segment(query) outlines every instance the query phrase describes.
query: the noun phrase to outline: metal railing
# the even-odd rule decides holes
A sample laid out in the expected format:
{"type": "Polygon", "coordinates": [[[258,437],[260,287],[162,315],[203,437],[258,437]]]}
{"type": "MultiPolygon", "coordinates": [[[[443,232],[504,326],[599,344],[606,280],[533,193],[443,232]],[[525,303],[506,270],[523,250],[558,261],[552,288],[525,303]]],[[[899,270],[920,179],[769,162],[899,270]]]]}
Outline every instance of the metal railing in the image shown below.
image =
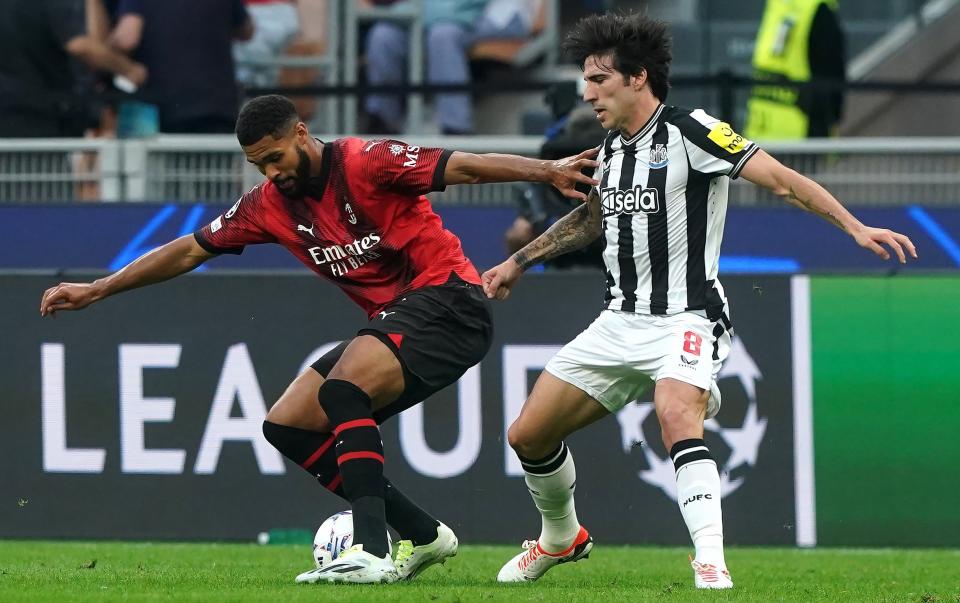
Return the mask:
{"type": "MultiPolygon", "coordinates": [[[[170,136],[124,142],[128,150],[125,154],[126,191],[128,200],[173,200],[187,202],[198,202],[234,200],[264,177],[245,160],[232,136],[170,136]]],[[[404,137],[406,142],[424,147],[446,147],[468,152],[496,152],[536,156],[542,143],[542,138],[535,136],[502,137],[485,136],[449,138],[435,136],[431,137],[404,137]]],[[[497,205],[510,204],[509,184],[489,184],[467,187],[452,187],[443,192],[431,195],[432,201],[442,204],[478,204],[497,205]]]]}
{"type": "Polygon", "coordinates": [[[115,201],[122,199],[121,147],[114,140],[69,138],[71,139],[0,139],[0,201],[16,201],[25,202],[88,199],[115,201]]]}
{"type": "MultiPolygon", "coordinates": [[[[232,135],[162,135],[154,138],[133,140],[23,139],[0,139],[0,202],[50,202],[89,199],[119,201],[231,202],[263,177],[246,162],[232,135]]],[[[764,148],[781,161],[822,184],[846,204],[856,206],[894,206],[916,203],[931,205],[960,204],[960,138],[859,138],[855,139],[827,139],[763,144],[764,148]]],[[[414,137],[405,139],[411,144],[480,153],[491,152],[536,156],[544,139],[538,136],[414,137]]],[[[430,196],[435,204],[508,206],[516,202],[513,185],[489,184],[472,186],[456,186],[430,196]]],[[[741,179],[731,184],[730,203],[748,207],[782,202],[768,192],[741,179]]]]}
{"type": "Polygon", "coordinates": [[[234,200],[263,178],[245,159],[233,135],[183,136],[170,135],[119,142],[124,148],[125,199],[132,201],[149,200],[195,202],[221,202],[234,200]]]}
{"type": "MultiPolygon", "coordinates": [[[[783,163],[820,183],[845,204],[855,206],[899,206],[916,203],[927,205],[960,205],[960,138],[850,138],[846,139],[814,139],[796,142],[769,143],[761,146],[783,163]]],[[[771,193],[742,179],[731,184],[730,197],[732,203],[743,206],[778,204],[783,203],[771,193]]]]}

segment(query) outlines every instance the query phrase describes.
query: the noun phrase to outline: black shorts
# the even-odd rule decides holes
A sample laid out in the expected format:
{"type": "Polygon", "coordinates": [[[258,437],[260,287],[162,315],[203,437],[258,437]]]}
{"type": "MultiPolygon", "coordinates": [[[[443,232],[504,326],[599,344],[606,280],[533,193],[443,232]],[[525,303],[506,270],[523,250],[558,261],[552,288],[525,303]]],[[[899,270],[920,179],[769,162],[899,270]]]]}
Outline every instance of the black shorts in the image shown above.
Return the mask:
{"type": "MultiPolygon", "coordinates": [[[[358,331],[358,335],[371,335],[376,337],[392,350],[401,364],[405,380],[405,387],[398,399],[372,414],[378,424],[420,402],[458,380],[467,370],[482,360],[490,348],[493,331],[489,303],[479,285],[467,283],[453,274],[450,279],[443,285],[425,287],[410,292],[393,302],[371,320],[368,326],[358,331]]],[[[330,372],[351,340],[340,343],[311,366],[324,377],[330,372]]]]}

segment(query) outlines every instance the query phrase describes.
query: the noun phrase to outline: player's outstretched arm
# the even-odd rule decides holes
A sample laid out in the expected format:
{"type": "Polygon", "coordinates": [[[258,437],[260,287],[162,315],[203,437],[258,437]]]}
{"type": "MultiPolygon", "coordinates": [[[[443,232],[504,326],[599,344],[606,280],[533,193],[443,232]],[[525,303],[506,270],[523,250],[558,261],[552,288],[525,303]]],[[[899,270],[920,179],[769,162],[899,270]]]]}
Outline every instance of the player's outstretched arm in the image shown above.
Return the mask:
{"type": "Polygon", "coordinates": [[[577,155],[557,160],[548,160],[534,159],[508,154],[475,154],[456,151],[452,153],[446,165],[444,173],[444,185],[523,181],[548,183],[552,185],[565,196],[584,201],[588,196],[574,189],[577,183],[584,183],[595,187],[599,182],[581,172],[585,169],[594,169],[599,165],[593,158],[599,153],[599,148],[589,149],[577,155]]]}
{"type": "Polygon", "coordinates": [[[166,280],[192,270],[215,255],[202,248],[191,234],[174,240],[145,254],[115,273],[90,283],[62,283],[47,290],[43,295],[40,308],[41,316],[52,315],[61,310],[78,310],[113,294],[166,280]]]}
{"type": "Polygon", "coordinates": [[[576,208],[555,223],[546,231],[501,264],[485,272],[481,278],[487,298],[506,299],[512,287],[527,268],[541,262],[588,245],[600,235],[602,220],[599,196],[594,187],[585,203],[576,208]]]}
{"type": "Polygon", "coordinates": [[[761,149],[746,163],[740,175],[753,183],[763,187],[784,198],[787,202],[820,216],[850,235],[861,246],[872,251],[886,261],[891,257],[889,252],[884,246],[889,247],[897,256],[901,264],[906,262],[906,252],[916,260],[917,254],[914,244],[907,236],[887,229],[869,227],[860,222],[834,197],[824,188],[812,180],[783,165],[761,149]]]}

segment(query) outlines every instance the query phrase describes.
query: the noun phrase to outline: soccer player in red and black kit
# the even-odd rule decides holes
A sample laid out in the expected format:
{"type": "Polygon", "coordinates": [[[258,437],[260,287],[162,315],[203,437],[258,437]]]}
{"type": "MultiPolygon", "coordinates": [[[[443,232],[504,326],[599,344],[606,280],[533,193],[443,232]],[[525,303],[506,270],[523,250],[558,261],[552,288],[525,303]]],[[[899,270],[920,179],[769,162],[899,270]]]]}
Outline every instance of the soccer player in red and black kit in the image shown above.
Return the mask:
{"type": "Polygon", "coordinates": [[[464,255],[458,238],[445,229],[423,194],[452,184],[521,181],[549,182],[567,196],[586,198],[574,189],[577,183],[598,184],[580,171],[596,167],[593,150],[560,161],[541,161],[509,155],[464,153],[409,145],[399,141],[346,138],[325,142],[312,138],[288,98],[272,95],[251,99],[240,112],[235,132],[246,156],[267,178],[207,226],[149,252],[116,273],[90,283],[63,283],[43,293],[41,315],[83,308],[112,294],[176,277],[223,253],[239,254],[247,244],[280,243],[317,274],[333,282],[367,312],[370,322],[352,339],[339,345],[296,378],[269,411],[263,426],[264,436],[284,455],[316,477],[323,486],[352,503],[355,544],[332,563],[297,576],[297,582],[385,582],[412,578],[425,568],[457,553],[457,539],[451,530],[408,499],[383,474],[383,450],[378,424],[451,384],[486,354],[492,337],[491,317],[476,269],[464,255]],[[388,522],[401,536],[396,561],[391,561],[385,531],[388,522]]]}

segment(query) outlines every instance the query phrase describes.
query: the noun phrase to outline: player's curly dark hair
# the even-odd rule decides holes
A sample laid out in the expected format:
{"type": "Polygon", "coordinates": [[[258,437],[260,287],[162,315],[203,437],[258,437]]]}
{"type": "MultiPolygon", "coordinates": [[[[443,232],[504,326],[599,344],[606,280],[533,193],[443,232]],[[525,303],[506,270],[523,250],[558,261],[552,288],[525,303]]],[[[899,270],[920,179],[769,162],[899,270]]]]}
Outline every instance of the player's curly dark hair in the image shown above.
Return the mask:
{"type": "Polygon", "coordinates": [[[615,69],[625,77],[639,75],[645,68],[653,94],[661,101],[665,101],[669,88],[669,68],[671,60],[671,40],[665,23],[650,19],[638,13],[607,13],[599,15],[592,15],[582,18],[567,35],[562,45],[563,51],[573,58],[581,68],[588,57],[610,55],[615,69]]]}
{"type": "Polygon", "coordinates": [[[241,146],[246,146],[257,142],[265,136],[269,135],[275,138],[280,138],[287,134],[292,126],[300,120],[295,107],[288,98],[278,95],[266,95],[253,98],[244,104],[237,119],[235,131],[238,140],[241,146]]]}

